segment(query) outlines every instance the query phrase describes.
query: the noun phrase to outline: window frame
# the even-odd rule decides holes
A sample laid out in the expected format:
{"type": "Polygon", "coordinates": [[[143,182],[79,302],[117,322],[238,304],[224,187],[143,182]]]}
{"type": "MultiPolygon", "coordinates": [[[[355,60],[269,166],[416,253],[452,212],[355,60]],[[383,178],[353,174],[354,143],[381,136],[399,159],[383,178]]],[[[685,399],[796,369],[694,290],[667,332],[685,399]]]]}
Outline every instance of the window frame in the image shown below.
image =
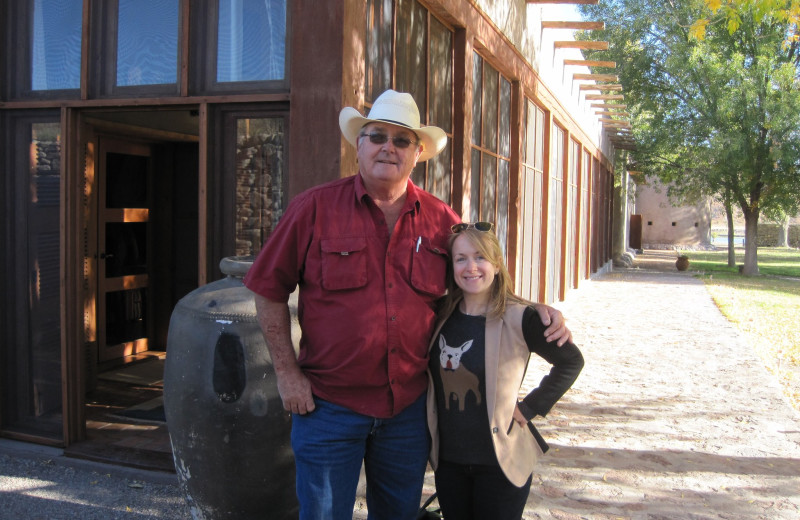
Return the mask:
{"type": "Polygon", "coordinates": [[[491,64],[488,58],[473,50],[472,124],[469,146],[471,159],[470,200],[470,220],[488,220],[494,222],[504,252],[508,251],[508,235],[511,224],[507,187],[510,181],[512,160],[511,155],[512,145],[513,90],[512,81],[497,68],[491,64]],[[493,173],[493,199],[490,207],[485,197],[490,173],[493,173]],[[497,78],[491,85],[495,87],[492,93],[487,88],[487,71],[497,78]],[[504,178],[502,169],[505,163],[507,172],[504,178]],[[503,110],[507,110],[507,121],[504,121],[503,110]],[[487,94],[494,94],[494,99],[487,99],[487,94]],[[493,114],[489,110],[489,102],[493,105],[493,114]],[[493,143],[487,142],[487,136],[492,138],[493,143]],[[500,126],[505,124],[508,126],[504,131],[500,126]],[[507,136],[507,143],[503,143],[503,138],[507,136]],[[487,127],[488,123],[493,123],[492,128],[487,127]],[[507,94],[507,103],[502,99],[507,94]],[[506,196],[504,201],[501,192],[506,196]],[[494,115],[489,119],[487,115],[494,115]],[[476,77],[479,72],[480,78],[476,77]]]}
{"type": "MultiPolygon", "coordinates": [[[[3,85],[0,89],[0,96],[8,100],[37,100],[76,99],[80,98],[81,88],[67,89],[34,90],[32,83],[33,58],[32,52],[33,29],[32,25],[34,0],[16,1],[5,2],[5,16],[0,17],[3,21],[5,32],[4,42],[7,49],[15,49],[15,52],[2,52],[3,85]]],[[[83,47],[81,53],[80,76],[84,64],[83,47]]],[[[83,82],[81,77],[78,82],[83,82]]]]}
{"type": "Polygon", "coordinates": [[[257,81],[217,82],[217,63],[219,0],[197,0],[192,3],[190,22],[190,73],[190,95],[197,95],[261,93],[265,92],[276,93],[288,91],[290,86],[292,10],[291,0],[286,0],[286,25],[284,49],[284,74],[282,80],[261,80],[257,81]]]}
{"type": "Polygon", "coordinates": [[[414,183],[449,204],[453,203],[453,150],[454,131],[455,35],[453,27],[438,17],[424,4],[416,0],[367,0],[366,5],[365,30],[367,50],[364,54],[365,79],[364,77],[365,108],[370,108],[375,98],[386,89],[398,89],[398,83],[406,74],[397,73],[402,64],[398,62],[397,42],[400,29],[398,18],[398,6],[406,1],[404,12],[411,13],[425,11],[425,51],[420,63],[425,71],[425,81],[419,83],[425,86],[424,92],[416,93],[415,100],[420,110],[420,119],[422,124],[432,124],[441,127],[447,136],[447,143],[444,150],[437,156],[422,164],[418,164],[412,172],[411,179],[414,183]],[[434,100],[441,101],[443,93],[431,91],[432,79],[432,27],[435,21],[437,31],[440,27],[450,34],[448,85],[443,85],[442,92],[447,91],[449,98],[449,121],[432,121],[435,114],[434,100]],[[379,38],[377,59],[372,62],[368,49],[375,35],[379,38]],[[391,27],[385,26],[370,26],[370,22],[377,20],[390,23],[391,27]],[[376,85],[374,78],[388,82],[388,85],[376,85]],[[383,41],[391,36],[390,45],[386,46],[383,41]],[[387,10],[391,5],[391,16],[387,16],[387,10]],[[388,70],[380,69],[388,65],[388,70]],[[424,99],[416,98],[424,95],[424,99]]]}
{"type": "Polygon", "coordinates": [[[290,112],[288,103],[278,103],[268,106],[261,104],[234,104],[214,105],[211,110],[211,128],[214,136],[213,141],[220,144],[209,159],[212,169],[209,173],[209,220],[211,233],[220,239],[208,241],[211,246],[207,252],[208,263],[216,277],[222,276],[216,262],[211,260],[235,255],[236,249],[236,238],[235,234],[237,209],[236,198],[237,192],[230,186],[236,186],[236,154],[237,120],[245,119],[282,118],[284,135],[283,163],[287,173],[284,177],[282,191],[282,213],[286,210],[289,200],[289,179],[288,170],[290,152],[289,148],[290,136],[290,112]]]}
{"type": "Polygon", "coordinates": [[[177,96],[181,94],[182,75],[184,54],[182,48],[186,26],[184,18],[184,4],[188,0],[178,0],[178,13],[176,71],[176,82],[167,84],[154,84],[130,86],[116,86],[119,0],[107,0],[91,3],[90,28],[90,63],[98,65],[89,71],[89,89],[93,98],[123,98],[153,96],[177,96]]]}
{"type": "MultiPolygon", "coordinates": [[[[51,312],[44,309],[40,312],[31,306],[29,265],[34,247],[31,233],[44,234],[44,228],[28,219],[29,212],[36,203],[30,200],[29,187],[31,166],[26,135],[30,135],[35,124],[62,124],[59,109],[11,111],[0,113],[0,142],[4,149],[17,151],[6,155],[0,163],[0,182],[4,195],[0,202],[0,210],[5,215],[16,216],[0,231],[0,235],[9,252],[0,263],[1,270],[0,285],[4,297],[0,302],[0,322],[3,326],[0,344],[0,367],[0,394],[3,398],[0,402],[0,430],[5,436],[39,440],[50,444],[63,442],[65,435],[63,420],[67,407],[66,401],[67,389],[62,385],[65,375],[65,363],[62,338],[64,294],[63,273],[59,252],[55,261],[58,266],[57,280],[51,286],[58,294],[56,307],[51,299],[51,312]],[[57,321],[59,330],[55,332],[58,354],[57,399],[60,403],[53,417],[48,418],[42,413],[40,419],[29,414],[20,418],[16,412],[21,408],[27,408],[36,397],[32,389],[23,393],[17,392],[17,384],[33,380],[32,376],[23,375],[35,370],[34,363],[23,360],[42,345],[41,338],[37,338],[37,332],[31,330],[31,320],[44,318],[57,321]]],[[[44,204],[39,208],[51,214],[51,218],[57,222],[49,233],[58,235],[59,248],[63,247],[63,229],[61,225],[62,200],[59,194],[56,204],[44,204]]],[[[63,153],[63,134],[60,128],[62,147],[59,156],[59,193],[64,182],[63,153]]],[[[52,356],[39,355],[42,360],[55,361],[52,356]]]]}

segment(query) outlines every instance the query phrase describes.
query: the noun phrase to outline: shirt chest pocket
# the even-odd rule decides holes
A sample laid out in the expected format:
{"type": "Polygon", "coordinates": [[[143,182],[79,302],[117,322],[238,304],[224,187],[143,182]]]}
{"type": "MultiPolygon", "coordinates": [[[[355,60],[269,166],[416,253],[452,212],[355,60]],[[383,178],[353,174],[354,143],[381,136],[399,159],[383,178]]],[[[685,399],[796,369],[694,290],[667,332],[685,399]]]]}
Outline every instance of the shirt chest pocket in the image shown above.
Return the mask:
{"type": "Polygon", "coordinates": [[[439,248],[432,245],[429,239],[421,237],[414,250],[413,257],[411,275],[411,281],[414,288],[418,291],[438,297],[444,295],[446,288],[446,273],[448,260],[448,256],[443,248],[439,248]]]}
{"type": "Polygon", "coordinates": [[[367,284],[367,264],[366,239],[362,237],[349,237],[345,238],[336,238],[322,239],[320,243],[322,256],[321,265],[322,287],[327,290],[344,290],[362,287],[367,284]]]}

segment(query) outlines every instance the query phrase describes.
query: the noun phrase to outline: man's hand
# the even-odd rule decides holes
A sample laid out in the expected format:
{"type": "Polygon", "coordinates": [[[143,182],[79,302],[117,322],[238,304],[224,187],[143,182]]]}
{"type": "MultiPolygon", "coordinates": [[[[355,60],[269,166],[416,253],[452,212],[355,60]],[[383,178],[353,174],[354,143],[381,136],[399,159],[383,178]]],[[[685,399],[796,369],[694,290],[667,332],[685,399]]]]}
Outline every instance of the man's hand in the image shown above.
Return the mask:
{"type": "Polygon", "coordinates": [[[309,380],[304,374],[298,364],[291,337],[290,314],[288,304],[281,302],[274,302],[255,293],[255,304],[259,323],[272,360],[273,368],[277,377],[277,385],[284,409],[293,413],[302,414],[309,413],[315,409],[313,397],[309,380]]]}
{"type": "Polygon", "coordinates": [[[296,370],[289,370],[282,374],[278,374],[277,383],[278,390],[281,397],[284,409],[290,412],[302,415],[312,412],[315,408],[310,382],[298,367],[296,370]]]}
{"type": "Polygon", "coordinates": [[[572,340],[572,334],[566,325],[565,319],[560,311],[552,307],[539,303],[532,305],[538,313],[543,324],[547,327],[544,333],[547,342],[556,341],[558,346],[562,346],[567,342],[572,340]]]}

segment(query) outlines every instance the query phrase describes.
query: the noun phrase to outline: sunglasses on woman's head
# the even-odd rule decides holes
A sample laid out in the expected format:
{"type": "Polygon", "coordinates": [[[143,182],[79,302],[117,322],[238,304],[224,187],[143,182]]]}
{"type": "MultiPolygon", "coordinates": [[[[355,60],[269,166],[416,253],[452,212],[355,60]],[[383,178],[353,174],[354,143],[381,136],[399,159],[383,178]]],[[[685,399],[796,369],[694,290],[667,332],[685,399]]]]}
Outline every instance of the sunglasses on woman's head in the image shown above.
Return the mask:
{"type": "Polygon", "coordinates": [[[451,226],[452,233],[459,233],[471,228],[475,229],[482,232],[488,232],[493,230],[495,224],[488,222],[481,221],[473,223],[461,223],[451,226]]]}
{"type": "Polygon", "coordinates": [[[390,139],[392,140],[393,144],[396,148],[403,149],[408,148],[412,144],[416,145],[419,141],[413,141],[406,137],[389,137],[387,134],[374,132],[376,133],[365,133],[360,135],[364,137],[368,137],[371,143],[378,145],[385,144],[390,139]]]}

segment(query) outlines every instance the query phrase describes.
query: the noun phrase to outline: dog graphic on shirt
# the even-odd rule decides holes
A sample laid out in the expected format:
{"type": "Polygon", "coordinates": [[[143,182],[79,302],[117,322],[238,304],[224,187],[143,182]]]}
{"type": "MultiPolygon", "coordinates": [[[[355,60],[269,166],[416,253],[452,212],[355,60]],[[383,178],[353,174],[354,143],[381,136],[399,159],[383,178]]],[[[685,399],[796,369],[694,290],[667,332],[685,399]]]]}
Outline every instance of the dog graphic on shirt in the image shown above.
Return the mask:
{"type": "Polygon", "coordinates": [[[464,411],[466,396],[470,390],[475,396],[477,404],[482,403],[478,377],[461,365],[461,356],[472,347],[473,340],[469,340],[458,347],[451,347],[447,345],[444,336],[440,334],[439,342],[440,372],[445,398],[445,407],[449,411],[451,396],[458,402],[459,411],[464,411]]]}

